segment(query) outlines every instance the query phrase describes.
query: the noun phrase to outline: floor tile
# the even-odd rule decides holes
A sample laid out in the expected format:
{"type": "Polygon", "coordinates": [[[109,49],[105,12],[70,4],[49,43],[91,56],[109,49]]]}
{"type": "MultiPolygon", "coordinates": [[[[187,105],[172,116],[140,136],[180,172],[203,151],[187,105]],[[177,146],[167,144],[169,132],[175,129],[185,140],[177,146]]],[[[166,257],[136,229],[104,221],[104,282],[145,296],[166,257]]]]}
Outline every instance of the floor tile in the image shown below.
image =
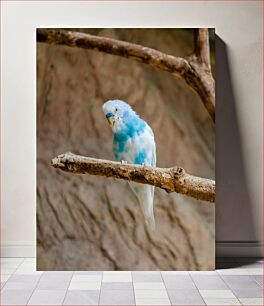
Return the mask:
{"type": "Polygon", "coordinates": [[[233,294],[231,290],[199,290],[200,293],[203,298],[221,298],[219,299],[226,298],[236,298],[234,294],[233,294]]]}
{"type": "Polygon", "coordinates": [[[4,268],[8,268],[15,269],[22,263],[18,262],[3,262],[5,263],[1,263],[1,272],[2,272],[4,268]]]}
{"type": "Polygon", "coordinates": [[[35,290],[32,295],[28,303],[28,305],[61,305],[64,299],[66,292],[65,290],[35,290]]]}
{"type": "Polygon", "coordinates": [[[113,276],[118,275],[132,275],[132,271],[103,271],[103,275],[113,276]]]}
{"type": "Polygon", "coordinates": [[[101,289],[102,279],[102,275],[98,274],[82,274],[76,275],[74,274],[71,281],[69,288],[69,290],[99,290],[101,289]]]}
{"type": "Polygon", "coordinates": [[[211,306],[216,305],[220,306],[225,305],[241,305],[238,299],[234,298],[206,298],[205,301],[206,305],[210,305],[211,306]]]}
{"type": "Polygon", "coordinates": [[[242,305],[247,305],[245,306],[251,305],[249,306],[254,305],[264,305],[264,302],[262,298],[242,298],[240,299],[239,299],[242,305]]]}
{"type": "Polygon", "coordinates": [[[101,288],[101,282],[86,282],[83,281],[79,282],[71,282],[69,286],[68,290],[100,290],[101,288]]]}
{"type": "Polygon", "coordinates": [[[67,290],[69,286],[70,282],[70,279],[61,279],[58,277],[50,277],[50,279],[48,280],[40,279],[39,284],[38,282],[37,289],[40,290],[67,290]]]}
{"type": "Polygon", "coordinates": [[[216,275],[212,276],[194,274],[194,275],[191,276],[197,288],[201,290],[204,289],[229,289],[220,276],[216,275]]]}
{"type": "Polygon", "coordinates": [[[254,281],[257,282],[263,289],[263,276],[258,275],[254,275],[252,276],[251,276],[254,281]]]}
{"type": "Polygon", "coordinates": [[[161,276],[160,272],[153,273],[145,272],[132,272],[132,276],[133,282],[161,282],[163,281],[161,276]]]}
{"type": "Polygon", "coordinates": [[[227,285],[232,289],[252,289],[256,288],[256,289],[260,287],[250,276],[240,276],[236,275],[236,276],[223,275],[222,278],[227,285]]]}
{"type": "Polygon", "coordinates": [[[101,275],[104,273],[101,271],[74,271],[74,275],[101,275]]]}
{"type": "Polygon", "coordinates": [[[1,274],[13,274],[17,269],[17,267],[2,267],[1,270],[1,274]]]}
{"type": "Polygon", "coordinates": [[[5,289],[18,290],[34,290],[36,287],[36,283],[32,282],[13,282],[9,280],[10,281],[7,281],[5,285],[5,289]]]}
{"type": "Polygon", "coordinates": [[[243,289],[232,289],[232,291],[237,298],[262,298],[263,296],[263,290],[262,288],[252,289],[245,288],[243,289]]]}
{"type": "Polygon", "coordinates": [[[80,290],[81,291],[68,291],[64,300],[63,305],[98,305],[99,303],[99,299],[100,291],[98,290],[88,290],[84,291],[80,290]]]}
{"type": "Polygon", "coordinates": [[[228,269],[217,269],[217,272],[221,275],[248,275],[248,273],[246,269],[238,268],[232,268],[228,269]]]}
{"type": "Polygon", "coordinates": [[[51,276],[49,275],[53,276],[55,275],[63,277],[61,276],[73,276],[73,273],[75,272],[71,271],[41,271],[43,272],[42,275],[42,276],[46,275],[44,276],[51,276]]]}
{"type": "Polygon", "coordinates": [[[168,275],[189,275],[189,272],[187,271],[161,271],[161,273],[163,276],[168,275]]]}
{"type": "Polygon", "coordinates": [[[202,275],[213,276],[218,275],[216,271],[189,271],[189,275],[202,275]]]}
{"type": "Polygon", "coordinates": [[[69,286],[72,276],[72,274],[70,273],[48,273],[44,272],[41,277],[37,286],[37,289],[40,290],[67,290],[67,289],[69,286]]]}
{"type": "Polygon", "coordinates": [[[166,290],[149,289],[147,290],[135,290],[135,296],[136,300],[139,299],[149,299],[147,298],[156,299],[168,299],[168,295],[166,290]]]}
{"type": "Polygon", "coordinates": [[[100,296],[99,305],[135,305],[135,303],[134,294],[132,290],[101,290],[100,296]]]}
{"type": "Polygon", "coordinates": [[[172,305],[204,305],[204,302],[202,298],[197,289],[175,289],[171,290],[168,290],[168,294],[172,305]]]}
{"type": "Polygon", "coordinates": [[[263,275],[263,269],[261,268],[247,268],[246,270],[248,275],[263,275]]]}
{"type": "Polygon", "coordinates": [[[133,285],[135,290],[166,290],[165,286],[163,282],[134,282],[133,285]]]}
{"type": "Polygon", "coordinates": [[[40,271],[36,271],[36,267],[35,264],[29,263],[22,263],[15,272],[15,274],[33,274],[38,275],[36,274],[41,274],[44,272],[40,271]]]}
{"type": "Polygon", "coordinates": [[[103,282],[132,282],[132,276],[131,272],[122,272],[124,273],[119,272],[115,272],[109,273],[108,271],[103,273],[103,282]]]}
{"type": "Polygon", "coordinates": [[[165,285],[167,289],[196,289],[195,285],[192,279],[189,275],[164,275],[163,278],[165,285]]]}
{"type": "Polygon", "coordinates": [[[26,269],[21,269],[21,271],[19,267],[18,270],[15,271],[14,274],[21,275],[40,275],[44,272],[40,271],[34,271],[26,269]]]}
{"type": "Polygon", "coordinates": [[[133,290],[133,283],[131,282],[112,282],[114,283],[108,282],[102,282],[101,286],[101,290],[133,290]]]}
{"type": "Polygon", "coordinates": [[[1,275],[1,280],[4,284],[2,298],[6,305],[25,305],[30,298],[30,305],[70,305],[111,305],[138,305],[204,305],[204,301],[208,305],[244,305],[262,305],[263,269],[262,270],[263,261],[258,260],[250,262],[246,259],[238,260],[229,258],[222,262],[223,269],[215,271],[132,271],[86,271],[56,271],[36,271],[36,258],[1,258],[1,267],[5,274],[1,275]],[[32,290],[37,286],[36,291],[32,290]]]}
{"type": "Polygon", "coordinates": [[[6,281],[11,277],[11,274],[1,274],[1,281],[7,282],[6,281]]]}
{"type": "Polygon", "coordinates": [[[26,269],[30,269],[31,270],[36,271],[36,262],[22,262],[20,265],[20,267],[22,267],[26,269]]]}
{"type": "Polygon", "coordinates": [[[72,282],[101,282],[102,280],[102,276],[100,275],[73,275],[72,278],[72,282]]]}
{"type": "Polygon", "coordinates": [[[36,284],[39,280],[41,276],[42,275],[23,275],[13,274],[9,279],[9,281],[16,282],[25,282],[25,283],[29,282],[34,283],[36,284]]]}
{"type": "Polygon", "coordinates": [[[164,306],[168,305],[170,306],[171,304],[170,300],[168,299],[140,299],[136,300],[136,305],[140,306],[140,305],[144,306],[142,305],[149,305],[147,306],[152,305],[150,306],[155,305],[164,306]]]}
{"type": "Polygon", "coordinates": [[[1,296],[2,305],[13,305],[11,306],[18,305],[26,305],[32,293],[32,290],[7,290],[4,288],[3,288],[1,296]]]}
{"type": "MultiPolygon", "coordinates": [[[[130,273],[140,275],[160,275],[161,273],[162,272],[174,272],[176,271],[133,271],[130,273]]],[[[124,271],[127,272],[131,272],[129,271],[124,271]]]]}

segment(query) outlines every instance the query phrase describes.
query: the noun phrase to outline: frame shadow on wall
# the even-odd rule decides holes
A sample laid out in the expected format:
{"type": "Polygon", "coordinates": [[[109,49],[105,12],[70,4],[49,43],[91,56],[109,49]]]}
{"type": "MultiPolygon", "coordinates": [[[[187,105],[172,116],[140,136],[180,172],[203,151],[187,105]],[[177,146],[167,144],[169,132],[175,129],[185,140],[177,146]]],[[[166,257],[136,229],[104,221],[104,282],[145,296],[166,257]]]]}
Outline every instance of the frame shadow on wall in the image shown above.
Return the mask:
{"type": "MultiPolygon", "coordinates": [[[[216,179],[217,183],[216,196],[216,241],[220,244],[223,242],[237,243],[237,236],[243,237],[243,242],[252,242],[257,241],[253,212],[253,207],[249,192],[249,187],[247,183],[246,173],[242,151],[241,134],[239,128],[237,114],[237,106],[240,101],[236,101],[232,84],[228,54],[228,47],[222,39],[216,35],[215,37],[216,59],[217,66],[216,69],[216,123],[216,179]]],[[[234,266],[239,266],[239,263],[230,263],[223,266],[221,262],[216,261],[216,268],[226,268],[234,266]]],[[[255,261],[253,257],[248,261],[255,261]]]]}

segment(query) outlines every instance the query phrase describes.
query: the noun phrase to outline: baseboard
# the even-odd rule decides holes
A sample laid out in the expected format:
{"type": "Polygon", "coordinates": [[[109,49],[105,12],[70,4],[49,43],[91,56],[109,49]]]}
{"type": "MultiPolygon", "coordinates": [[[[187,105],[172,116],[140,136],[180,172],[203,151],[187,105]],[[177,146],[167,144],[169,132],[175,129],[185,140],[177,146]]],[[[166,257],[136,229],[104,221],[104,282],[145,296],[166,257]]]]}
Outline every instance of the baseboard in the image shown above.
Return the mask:
{"type": "Polygon", "coordinates": [[[36,244],[35,244],[31,242],[22,242],[18,243],[2,243],[1,248],[1,257],[36,257],[36,244]]]}
{"type": "Polygon", "coordinates": [[[216,257],[263,257],[263,243],[261,242],[216,242],[216,257]]]}
{"type": "MultiPolygon", "coordinates": [[[[216,257],[263,257],[263,242],[216,242],[216,257]]],[[[29,242],[24,243],[5,243],[1,245],[1,257],[36,257],[36,244],[29,242]]]]}

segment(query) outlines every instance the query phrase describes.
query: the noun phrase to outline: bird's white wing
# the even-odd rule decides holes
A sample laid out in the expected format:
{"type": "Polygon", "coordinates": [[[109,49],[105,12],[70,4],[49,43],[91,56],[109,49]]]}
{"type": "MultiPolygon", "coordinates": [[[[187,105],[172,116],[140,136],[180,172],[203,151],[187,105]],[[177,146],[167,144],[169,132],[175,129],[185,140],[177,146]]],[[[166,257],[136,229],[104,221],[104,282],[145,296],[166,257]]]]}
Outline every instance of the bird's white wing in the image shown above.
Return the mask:
{"type": "Polygon", "coordinates": [[[145,148],[147,152],[145,164],[151,166],[155,167],[156,165],[156,148],[154,136],[152,129],[147,125],[145,131],[141,137],[142,138],[140,142],[145,148]]]}
{"type": "MultiPolygon", "coordinates": [[[[153,205],[154,197],[154,186],[148,185],[146,184],[130,183],[130,185],[137,197],[144,215],[145,221],[147,225],[150,230],[155,230],[155,222],[153,205]]],[[[145,149],[146,154],[144,164],[150,166],[156,166],[156,147],[153,133],[150,127],[147,125],[145,130],[142,134],[138,136],[138,139],[134,141],[134,147],[135,145],[134,151],[139,151],[145,149]]]]}

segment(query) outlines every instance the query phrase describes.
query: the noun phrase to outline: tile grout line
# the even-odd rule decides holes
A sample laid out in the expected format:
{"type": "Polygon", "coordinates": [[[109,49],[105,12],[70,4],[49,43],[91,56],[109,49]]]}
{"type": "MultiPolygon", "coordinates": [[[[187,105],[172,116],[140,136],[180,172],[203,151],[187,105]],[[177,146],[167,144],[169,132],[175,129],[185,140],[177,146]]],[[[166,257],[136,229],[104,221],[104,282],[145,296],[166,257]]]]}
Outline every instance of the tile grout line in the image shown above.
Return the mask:
{"type": "MultiPolygon", "coordinates": [[[[260,284],[254,277],[254,275],[250,275],[249,275],[251,279],[252,277],[252,279],[262,290],[263,291],[264,290],[263,285],[260,284]]],[[[262,276],[263,279],[263,275],[259,275],[262,276]]]]}
{"type": "MultiPolygon", "coordinates": [[[[217,272],[218,274],[222,280],[230,290],[236,298],[241,306],[242,305],[243,305],[241,301],[240,303],[240,300],[233,291],[232,289],[225,281],[222,277],[221,274],[218,273],[218,270],[217,272]]],[[[239,275],[237,276],[241,276],[243,275],[239,275]]],[[[246,276],[248,276],[247,274],[246,276]]]]}
{"type": "MultiPolygon", "coordinates": [[[[6,284],[9,280],[15,273],[18,269],[24,262],[26,258],[22,258],[24,259],[18,264],[17,268],[15,268],[15,270],[11,273],[9,278],[8,279],[4,284],[5,285],[1,288],[1,292],[3,290],[6,284]]],[[[1,265],[2,267],[2,262],[1,265]]]]}
{"type": "MultiPolygon", "coordinates": [[[[29,299],[28,299],[26,304],[27,306],[30,300],[38,285],[40,281],[44,274],[43,270],[42,272],[43,272],[36,283],[36,284],[33,290],[32,289],[32,293],[30,295],[29,299]]],[[[37,270],[36,271],[37,273],[37,270]]]]}
{"type": "Polygon", "coordinates": [[[135,290],[133,277],[132,270],[131,272],[132,284],[134,297],[135,305],[137,305],[136,300],[135,290]]]}
{"type": "Polygon", "coordinates": [[[73,277],[74,271],[71,271],[72,273],[69,283],[66,289],[64,297],[62,301],[61,305],[65,305],[64,304],[68,290],[69,288],[73,277]]]}
{"type": "Polygon", "coordinates": [[[196,285],[196,284],[192,276],[191,275],[191,274],[188,270],[188,274],[193,282],[195,287],[196,287],[196,288],[198,292],[205,304],[206,305],[208,305],[203,297],[200,292],[200,291],[196,285]]]}
{"type": "Polygon", "coordinates": [[[100,305],[101,294],[102,288],[103,276],[105,271],[100,271],[102,272],[101,275],[101,284],[99,293],[98,304],[96,305],[100,305]]]}
{"type": "Polygon", "coordinates": [[[161,276],[164,286],[166,290],[169,301],[171,305],[173,305],[168,292],[168,288],[166,286],[163,276],[162,272],[160,271],[161,276]]]}

